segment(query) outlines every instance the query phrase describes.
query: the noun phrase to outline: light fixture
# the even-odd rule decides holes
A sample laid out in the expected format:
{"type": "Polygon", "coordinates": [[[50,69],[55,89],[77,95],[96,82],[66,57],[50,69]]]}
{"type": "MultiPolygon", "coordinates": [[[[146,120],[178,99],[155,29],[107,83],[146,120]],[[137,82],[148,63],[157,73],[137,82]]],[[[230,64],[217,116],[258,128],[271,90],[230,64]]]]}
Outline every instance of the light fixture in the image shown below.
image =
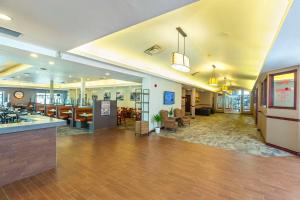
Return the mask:
{"type": "Polygon", "coordinates": [[[50,65],[54,65],[56,63],[52,61],[49,61],[48,64],[50,65]]]}
{"type": "Polygon", "coordinates": [[[109,76],[111,74],[107,72],[106,71],[105,76],[109,76]]]}
{"type": "Polygon", "coordinates": [[[33,53],[31,53],[30,56],[34,58],[37,58],[39,56],[37,54],[33,53]]]}
{"type": "Polygon", "coordinates": [[[227,89],[228,94],[232,95],[233,93],[231,81],[230,79],[229,84],[230,82],[229,86],[228,91],[227,89]]]}
{"type": "Polygon", "coordinates": [[[1,20],[10,21],[12,20],[12,18],[2,13],[0,13],[0,18],[1,20]]]}
{"type": "Polygon", "coordinates": [[[177,52],[173,52],[172,55],[172,65],[171,63],[172,68],[173,68],[179,71],[186,72],[190,72],[190,66],[189,59],[185,54],[185,39],[187,36],[187,34],[180,28],[182,27],[177,27],[176,29],[178,33],[177,50],[177,52]],[[183,50],[183,54],[179,52],[179,34],[183,37],[184,41],[184,46],[183,44],[184,49],[183,50]]]}
{"type": "Polygon", "coordinates": [[[227,80],[225,76],[224,78],[224,83],[221,89],[224,93],[225,92],[228,91],[227,80]]]}
{"type": "Polygon", "coordinates": [[[67,76],[70,78],[72,78],[72,75],[67,76]]]}
{"type": "Polygon", "coordinates": [[[215,74],[215,70],[216,66],[214,65],[212,65],[213,69],[211,78],[209,80],[209,85],[213,86],[217,86],[218,85],[218,81],[215,74]]]}

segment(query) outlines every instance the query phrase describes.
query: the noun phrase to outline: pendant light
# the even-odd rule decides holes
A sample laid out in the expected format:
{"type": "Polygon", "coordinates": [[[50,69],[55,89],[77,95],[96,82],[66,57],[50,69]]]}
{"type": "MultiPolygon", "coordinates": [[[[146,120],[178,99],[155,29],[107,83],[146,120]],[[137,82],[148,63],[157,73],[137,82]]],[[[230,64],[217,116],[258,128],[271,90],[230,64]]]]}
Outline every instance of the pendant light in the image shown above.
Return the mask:
{"type": "Polygon", "coordinates": [[[213,86],[217,86],[218,85],[218,81],[215,74],[215,70],[216,66],[214,65],[212,65],[213,69],[211,78],[209,80],[209,85],[213,86]]]}
{"type": "Polygon", "coordinates": [[[221,89],[224,93],[225,92],[228,91],[227,80],[226,76],[225,78],[224,76],[224,83],[221,89]]]}
{"type": "Polygon", "coordinates": [[[228,91],[228,94],[232,95],[233,91],[232,88],[231,79],[229,82],[229,87],[227,93],[228,91]]]}
{"type": "Polygon", "coordinates": [[[173,68],[179,71],[186,72],[190,72],[190,68],[189,59],[185,54],[185,39],[187,36],[187,34],[180,28],[182,27],[177,27],[176,29],[178,33],[177,50],[177,52],[173,52],[172,55],[172,68],[173,68]],[[183,37],[184,41],[183,39],[184,44],[183,47],[184,47],[183,54],[179,52],[179,34],[183,37]]]}

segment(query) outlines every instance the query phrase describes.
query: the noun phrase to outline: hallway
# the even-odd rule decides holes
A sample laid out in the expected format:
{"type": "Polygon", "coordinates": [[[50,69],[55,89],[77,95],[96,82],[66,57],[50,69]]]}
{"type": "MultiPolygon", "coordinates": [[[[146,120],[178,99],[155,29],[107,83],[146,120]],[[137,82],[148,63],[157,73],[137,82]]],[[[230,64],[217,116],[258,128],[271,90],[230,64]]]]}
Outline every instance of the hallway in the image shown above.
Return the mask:
{"type": "Polygon", "coordinates": [[[265,156],[289,156],[290,154],[280,150],[270,147],[265,144],[260,132],[257,131],[253,117],[250,115],[228,114],[217,113],[209,116],[198,116],[193,120],[191,122],[191,126],[189,127],[180,128],[175,132],[164,130],[161,132],[160,136],[166,137],[193,143],[197,143],[225,149],[230,150],[234,150],[254,155],[265,156]]]}

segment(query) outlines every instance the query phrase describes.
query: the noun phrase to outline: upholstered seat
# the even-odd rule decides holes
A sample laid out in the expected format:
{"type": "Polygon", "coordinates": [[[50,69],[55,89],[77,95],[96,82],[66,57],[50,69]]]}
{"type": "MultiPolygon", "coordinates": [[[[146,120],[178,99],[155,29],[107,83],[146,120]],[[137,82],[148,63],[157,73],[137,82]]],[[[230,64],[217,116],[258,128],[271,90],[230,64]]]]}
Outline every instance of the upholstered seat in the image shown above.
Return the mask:
{"type": "Polygon", "coordinates": [[[184,114],[183,110],[177,108],[175,109],[174,110],[174,115],[176,118],[180,118],[180,119],[184,126],[185,125],[190,125],[190,117],[184,115],[184,114]]]}
{"type": "Polygon", "coordinates": [[[163,127],[167,129],[171,129],[176,131],[178,126],[176,120],[172,118],[169,118],[168,115],[168,111],[165,110],[161,110],[160,113],[162,117],[162,123],[163,127]]]}

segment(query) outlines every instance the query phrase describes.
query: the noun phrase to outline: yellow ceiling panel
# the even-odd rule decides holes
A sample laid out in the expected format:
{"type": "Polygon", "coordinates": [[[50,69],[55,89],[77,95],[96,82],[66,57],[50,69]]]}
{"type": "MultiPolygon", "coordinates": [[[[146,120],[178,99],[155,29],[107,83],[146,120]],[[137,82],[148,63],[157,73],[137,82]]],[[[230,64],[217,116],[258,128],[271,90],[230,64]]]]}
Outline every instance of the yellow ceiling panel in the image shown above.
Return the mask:
{"type": "Polygon", "coordinates": [[[278,32],[292,2],[287,0],[245,0],[241,1],[233,0],[202,0],[197,2],[149,20],[99,39],[96,40],[71,50],[72,53],[116,64],[131,69],[144,72],[166,78],[171,79],[175,81],[213,91],[219,89],[208,86],[208,81],[211,74],[212,64],[216,65],[216,74],[221,80],[224,76],[229,77],[236,86],[251,89],[253,86],[263,64],[265,58],[278,32]],[[186,53],[190,60],[191,67],[191,74],[184,73],[178,72],[171,68],[171,53],[177,50],[177,33],[175,28],[181,26],[188,36],[186,42],[186,53]],[[162,51],[152,56],[145,54],[143,51],[156,44],[162,47],[162,51]],[[190,75],[196,72],[194,76],[190,75]]]}

